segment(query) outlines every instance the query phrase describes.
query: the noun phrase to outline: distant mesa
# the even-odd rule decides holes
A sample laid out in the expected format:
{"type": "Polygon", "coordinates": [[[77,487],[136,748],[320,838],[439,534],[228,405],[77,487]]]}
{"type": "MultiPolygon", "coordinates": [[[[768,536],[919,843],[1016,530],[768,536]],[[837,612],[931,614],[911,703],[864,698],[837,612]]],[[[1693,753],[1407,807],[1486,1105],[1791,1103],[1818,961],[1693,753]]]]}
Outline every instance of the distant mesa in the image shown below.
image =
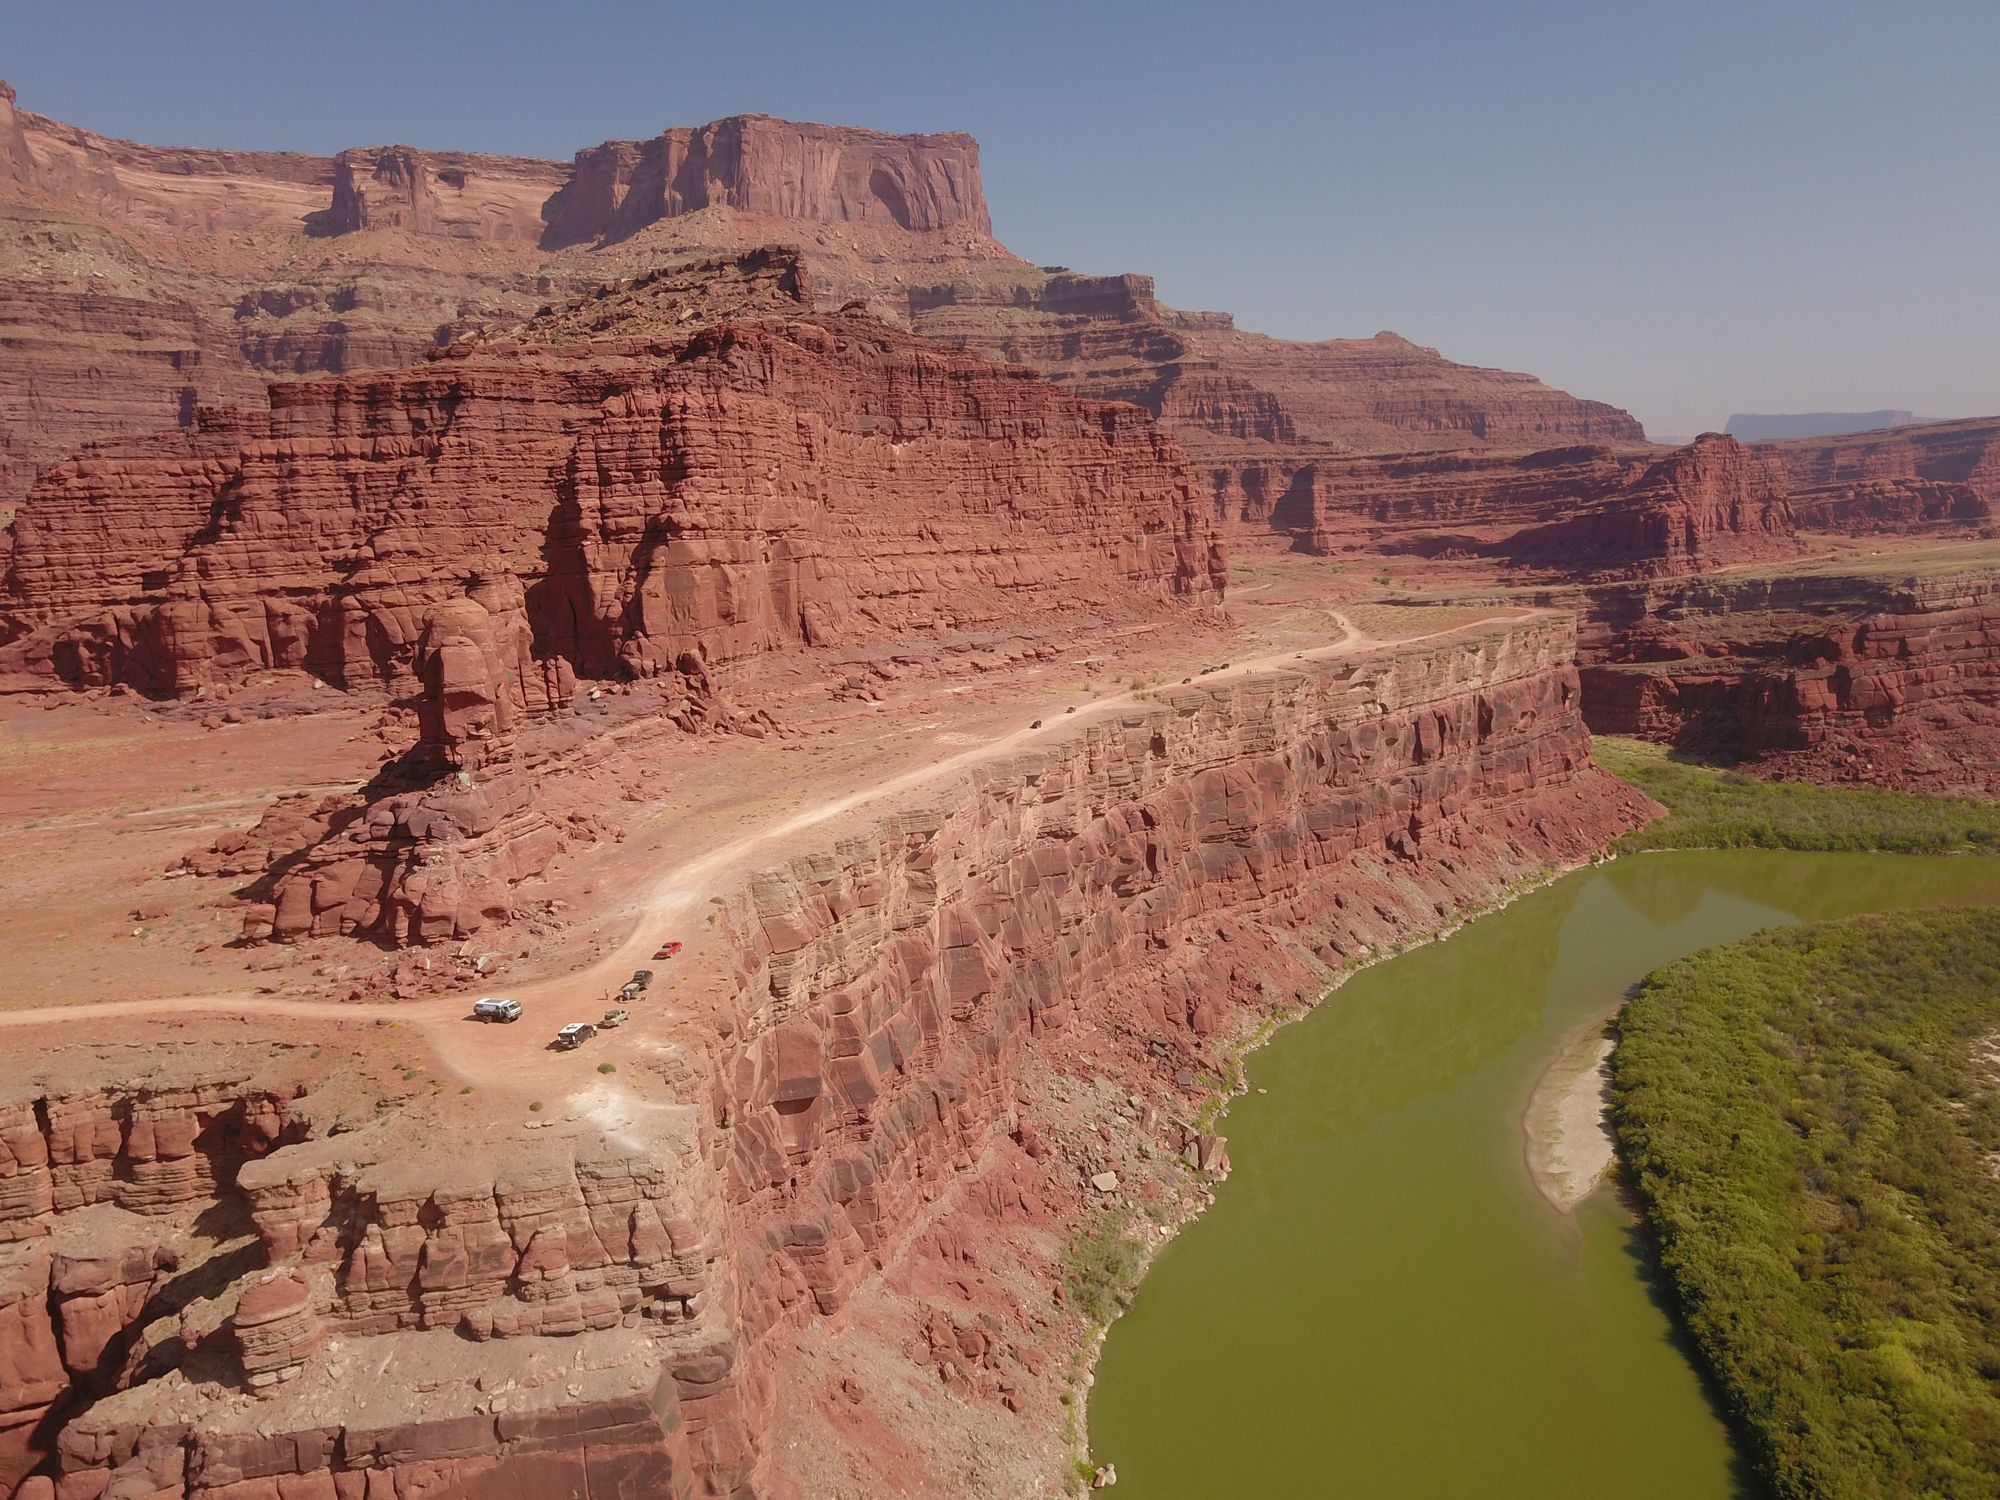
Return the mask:
{"type": "Polygon", "coordinates": [[[1782,414],[1733,414],[1724,430],[1739,441],[1752,443],[1837,435],[1900,427],[1911,424],[1914,417],[1909,410],[1884,410],[1865,412],[1825,412],[1782,414]]]}

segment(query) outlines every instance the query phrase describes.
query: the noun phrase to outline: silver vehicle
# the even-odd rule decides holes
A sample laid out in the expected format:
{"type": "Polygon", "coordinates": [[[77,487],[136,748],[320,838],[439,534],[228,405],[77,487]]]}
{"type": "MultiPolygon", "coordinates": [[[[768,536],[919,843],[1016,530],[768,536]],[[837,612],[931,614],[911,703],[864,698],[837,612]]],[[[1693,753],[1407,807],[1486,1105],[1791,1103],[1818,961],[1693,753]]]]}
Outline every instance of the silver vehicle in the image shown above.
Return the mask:
{"type": "Polygon", "coordinates": [[[473,1010],[474,1019],[486,1022],[512,1022],[521,1018],[524,1010],[517,1001],[510,999],[486,997],[476,1001],[473,1010]]]}
{"type": "Polygon", "coordinates": [[[600,1029],[609,1029],[621,1026],[629,1019],[629,1012],[623,1008],[614,1008],[607,1011],[599,1024],[600,1029]]]}
{"type": "Polygon", "coordinates": [[[560,1050],[573,1050],[596,1035],[597,1028],[589,1023],[572,1023],[565,1026],[558,1032],[553,1045],[560,1050]]]}

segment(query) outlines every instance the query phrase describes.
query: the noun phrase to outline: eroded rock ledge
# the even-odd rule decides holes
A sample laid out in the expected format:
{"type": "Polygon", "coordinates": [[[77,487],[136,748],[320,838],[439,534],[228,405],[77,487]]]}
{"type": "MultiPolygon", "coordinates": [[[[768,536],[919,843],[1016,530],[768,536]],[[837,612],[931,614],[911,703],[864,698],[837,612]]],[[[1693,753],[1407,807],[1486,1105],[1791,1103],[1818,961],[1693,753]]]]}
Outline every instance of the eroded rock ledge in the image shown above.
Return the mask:
{"type": "MultiPolygon", "coordinates": [[[[1196,1088],[1189,1064],[1353,958],[1424,935],[1518,881],[1591,856],[1642,813],[1642,799],[1591,768],[1568,625],[1542,617],[1295,670],[1166,690],[1118,717],[987,767],[723,897],[740,979],[723,1014],[689,1018],[672,1066],[587,1116],[604,1122],[511,1152],[504,1170],[472,1152],[410,1154],[390,1118],[379,1128],[324,1134],[296,1127],[213,1181],[215,1199],[247,1209],[257,1250],[224,1290],[178,1311],[176,1339],[159,1339],[160,1304],[135,1296],[151,1339],[186,1352],[79,1406],[56,1367],[9,1376],[0,1405],[41,1426],[24,1495],[156,1494],[206,1499],[790,1494],[787,1438],[812,1415],[779,1403],[787,1334],[850,1316],[856,1293],[916,1285],[910,1266],[1010,1224],[1075,1222],[1086,1192],[1022,1081],[1033,1070],[1108,1069],[1144,1105],[1114,1123],[1172,1153],[1196,1088]]],[[[1028,1320],[1079,1335],[1046,1297],[981,1325],[932,1309],[924,1358],[970,1372],[969,1399],[1056,1425],[1061,1363],[1029,1349],[1028,1320]]],[[[5,1187],[32,1171],[39,1128],[25,1135],[0,1189],[31,1244],[51,1213],[5,1187]]],[[[31,1287],[12,1303],[33,1349],[52,1344],[31,1287]]]]}

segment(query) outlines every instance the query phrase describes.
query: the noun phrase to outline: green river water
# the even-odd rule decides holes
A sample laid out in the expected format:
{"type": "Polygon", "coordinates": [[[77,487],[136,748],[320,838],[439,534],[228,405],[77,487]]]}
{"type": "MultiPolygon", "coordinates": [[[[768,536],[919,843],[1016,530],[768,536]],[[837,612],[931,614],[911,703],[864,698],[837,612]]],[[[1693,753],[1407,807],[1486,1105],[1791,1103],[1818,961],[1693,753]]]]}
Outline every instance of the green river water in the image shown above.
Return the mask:
{"type": "Polygon", "coordinates": [[[1432,945],[1359,973],[1247,1063],[1251,1088],[1226,1119],[1233,1169],[1211,1209],[1163,1251],[1105,1345],[1089,1407],[1092,1456],[1117,1464],[1120,1500],[1293,1496],[1396,1500],[1648,1500],[1714,1500],[1759,1494],[1659,1301],[1631,1217],[1608,1189],[1563,1215],[1539,1196],[1525,1165],[1521,1117],[1541,1071],[1649,970],[1676,957],[1782,923],[1902,907],[2000,900],[2000,859],[1742,852],[1646,854],[1574,874],[1432,945]]]}

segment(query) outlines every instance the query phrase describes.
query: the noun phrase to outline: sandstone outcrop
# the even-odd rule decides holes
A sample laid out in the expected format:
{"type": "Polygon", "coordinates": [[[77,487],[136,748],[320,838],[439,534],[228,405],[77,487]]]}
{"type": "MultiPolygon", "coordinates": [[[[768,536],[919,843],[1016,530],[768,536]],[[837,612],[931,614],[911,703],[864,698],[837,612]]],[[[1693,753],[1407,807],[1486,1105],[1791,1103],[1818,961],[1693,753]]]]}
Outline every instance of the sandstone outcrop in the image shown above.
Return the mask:
{"type": "Polygon", "coordinates": [[[181,1261],[179,1221],[229,1196],[245,1164],[302,1133],[294,1095],[251,1080],[247,1069],[154,1063],[132,1081],[64,1094],[24,1088],[0,1103],[0,1487],[10,1486],[34,1465],[40,1424],[66,1399],[86,1400],[115,1389],[129,1377],[136,1352],[127,1341],[181,1261]]]}
{"type": "Polygon", "coordinates": [[[809,280],[790,254],[767,252],[646,278],[530,320],[516,341],[461,347],[410,372],[274,386],[267,414],[205,413],[195,428],[94,450],[45,474],[18,517],[0,624],[0,660],[30,677],[188,697],[279,669],[415,700],[420,743],[356,799],[293,807],[190,868],[273,871],[247,930],[251,937],[343,933],[402,943],[457,939],[509,913],[508,891],[593,831],[587,818],[556,819],[534,794],[544,760],[502,771],[524,725],[567,713],[580,678],[666,680],[666,712],[686,730],[736,719],[711,688],[710,669],[748,655],[1003,623],[1066,608],[1129,616],[1219,602],[1225,563],[1178,451],[1139,411],[1072,398],[1026,370],[992,365],[860,316],[811,316],[809,280]]]}
{"type": "Polygon", "coordinates": [[[1798,574],[1686,580],[1635,588],[1592,591],[1582,653],[1585,712],[1594,730],[1671,742],[1703,753],[1753,760],[1760,770],[1817,780],[1873,782],[1934,790],[2000,791],[2000,581],[1982,558],[1953,567],[1948,553],[1917,577],[1830,570],[1798,574]]]}
{"type": "Polygon", "coordinates": [[[521,712],[553,706],[567,677],[682,675],[752,653],[974,624],[1074,600],[1215,601],[1224,567],[1208,517],[1192,498],[1180,453],[1137,411],[1069,398],[1025,370],[993,366],[859,317],[803,317],[706,326],[670,341],[561,347],[475,346],[394,375],[274,385],[268,413],[219,418],[190,433],[102,448],[50,471],[20,509],[1,609],[9,662],[80,685],[123,682],[160,696],[183,696],[272,669],[299,668],[341,686],[413,691],[426,671],[476,677],[521,712]],[[487,643],[473,650],[446,637],[468,628],[487,643]],[[480,626],[468,599],[497,622],[480,626]]]}
{"type": "Polygon", "coordinates": [[[1477,555],[1523,529],[1621,495],[1645,472],[1651,452],[1584,445],[1527,453],[1473,451],[1232,459],[1196,462],[1197,483],[1220,519],[1287,534],[1299,549],[1323,556],[1362,549],[1426,555],[1477,555]]]}
{"type": "Polygon", "coordinates": [[[1640,443],[1644,431],[1630,415],[1602,403],[1580,400],[1523,374],[1464,366],[1386,331],[1370,339],[1287,341],[1237,330],[1227,313],[1185,313],[1161,306],[1148,275],[1080,276],[1065,270],[1023,271],[913,289],[886,300],[919,331],[1010,361],[1032,365],[1092,395],[1138,403],[1166,423],[1198,461],[1269,462],[1297,451],[1455,448],[1485,444],[1518,449],[1545,440],[1640,443]]]}
{"type": "Polygon", "coordinates": [[[691,129],[674,129],[645,142],[611,141],[578,153],[568,179],[544,208],[549,246],[625,238],[658,221],[717,207],[805,223],[882,225],[919,233],[964,230],[988,238],[992,227],[983,195],[977,142],[962,133],[909,136],[743,115],[691,129]]]}
{"type": "Polygon", "coordinates": [[[1627,491],[1540,525],[1524,528],[1495,549],[1511,559],[1573,573],[1599,571],[1609,574],[1673,575],[1798,552],[1783,466],[1721,434],[1706,434],[1651,465],[1627,491]]]}
{"type": "MultiPolygon", "coordinates": [[[[1543,868],[1586,858],[1642,812],[1642,798],[1590,766],[1565,622],[1547,616],[1258,677],[1176,688],[976,773],[725,893],[720,922],[738,957],[727,1015],[687,1018],[685,1060],[641,1085],[647,1098],[596,1104],[585,1130],[538,1135],[497,1163],[474,1152],[409,1156],[394,1115],[337,1134],[290,1127],[210,1181],[254,1223],[256,1254],[229,1287],[180,1313],[179,1356],[66,1415],[46,1465],[66,1493],[159,1492],[208,1500],[419,1493],[757,1496],[784,1492],[774,1375],[798,1329],[844,1316],[857,1290],[912,1254],[966,1256],[965,1225],[1034,1220],[1082,1196],[1075,1169],[1052,1158],[1020,1091],[1029,1064],[1062,1069],[1078,1048],[1124,1038],[1120,1076],[1172,1108],[1137,1112],[1163,1154],[1224,1170],[1222,1142],[1185,1126],[1190,1061],[1354,957],[1409,940],[1543,868]],[[475,1384],[461,1353],[466,1337],[484,1341],[475,1384]],[[356,1378],[394,1365],[397,1383],[356,1378]]],[[[930,1313],[920,1347],[944,1380],[1039,1421],[1056,1409],[1029,1377],[1030,1326],[930,1313]]],[[[30,1302],[9,1399],[24,1410],[58,1381],[30,1302]]],[[[33,1176],[33,1140],[0,1134],[33,1176]]],[[[44,1095],[39,1117],[69,1118],[68,1101],[44,1095]]]]}
{"type": "Polygon", "coordinates": [[[1301,445],[1372,449],[1642,440],[1637,423],[1615,408],[1570,397],[1524,375],[1461,366],[1395,336],[1295,344],[1236,331],[1227,315],[1161,308],[1147,276],[1086,277],[1029,266],[993,241],[975,141],[961,134],[909,136],[743,115],[637,142],[607,141],[563,163],[396,146],[351,149],[332,157],[151,147],[114,140],[17,109],[0,99],[0,310],[10,330],[0,354],[0,503],[20,495],[40,469],[91,441],[192,423],[197,408],[252,400],[261,377],[395,368],[440,345],[517,323],[540,305],[671,262],[793,240],[835,300],[857,298],[918,331],[1038,368],[1094,397],[1137,401],[1195,446],[1283,451],[1301,445]]]}
{"type": "Polygon", "coordinates": [[[395,229],[419,236],[504,244],[533,244],[542,234],[541,203],[560,185],[560,174],[546,162],[461,153],[433,154],[407,146],[344,150],[332,160],[332,203],[314,227],[331,236],[373,229],[395,229]]]}
{"type": "Polygon", "coordinates": [[[2000,505],[2000,419],[1984,418],[1970,421],[1916,425],[1831,438],[1812,438],[1761,445],[1759,450],[1784,462],[1790,478],[1793,509],[1801,528],[1854,534],[1948,532],[1992,535],[2000,505]]]}
{"type": "Polygon", "coordinates": [[[1593,444],[1519,453],[1472,451],[1196,461],[1197,483],[1219,518],[1284,533],[1299,550],[1324,555],[1358,551],[1436,557],[1491,557],[1570,576],[1644,576],[1681,574],[1719,565],[1786,556],[1798,551],[1784,468],[1775,458],[1711,433],[1678,450],[1619,448],[1593,444]]]}

